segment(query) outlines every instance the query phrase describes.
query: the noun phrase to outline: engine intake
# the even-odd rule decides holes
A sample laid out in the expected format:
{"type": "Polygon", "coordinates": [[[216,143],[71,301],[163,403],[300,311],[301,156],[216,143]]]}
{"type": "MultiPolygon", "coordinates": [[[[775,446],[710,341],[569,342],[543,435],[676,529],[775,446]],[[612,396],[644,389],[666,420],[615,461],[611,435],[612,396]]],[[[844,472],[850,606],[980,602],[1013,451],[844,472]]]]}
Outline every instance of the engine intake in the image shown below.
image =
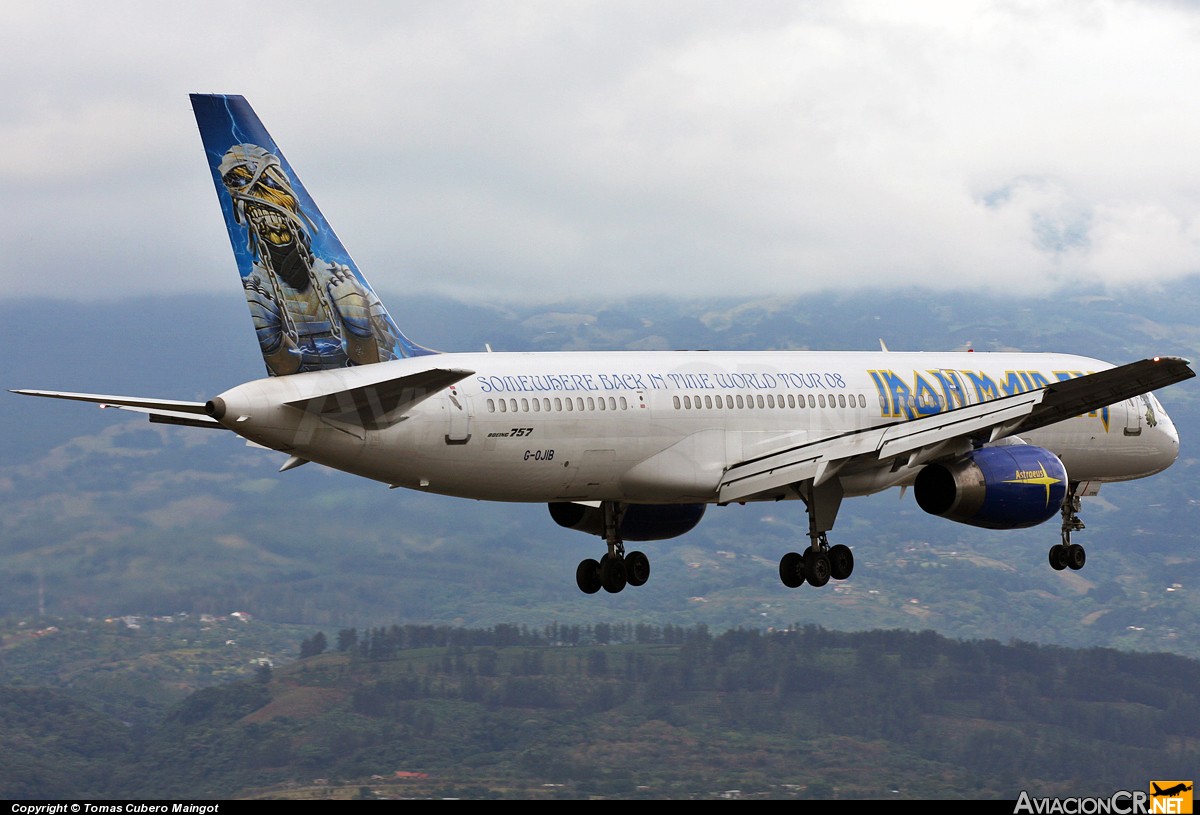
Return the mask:
{"type": "MultiPolygon", "coordinates": [[[[630,504],[625,506],[618,530],[622,540],[633,541],[661,540],[680,536],[694,528],[700,521],[706,508],[706,504],[680,504],[658,505],[630,504]]],[[[602,508],[569,502],[553,502],[548,504],[551,516],[558,525],[603,537],[605,532],[602,508]]]]}
{"type": "Polygon", "coordinates": [[[990,529],[1018,529],[1041,524],[1059,512],[1067,491],[1068,481],[1065,466],[1054,453],[1040,447],[1018,444],[980,448],[953,462],[928,464],[917,476],[914,487],[917,503],[924,511],[962,523],[990,529]]]}

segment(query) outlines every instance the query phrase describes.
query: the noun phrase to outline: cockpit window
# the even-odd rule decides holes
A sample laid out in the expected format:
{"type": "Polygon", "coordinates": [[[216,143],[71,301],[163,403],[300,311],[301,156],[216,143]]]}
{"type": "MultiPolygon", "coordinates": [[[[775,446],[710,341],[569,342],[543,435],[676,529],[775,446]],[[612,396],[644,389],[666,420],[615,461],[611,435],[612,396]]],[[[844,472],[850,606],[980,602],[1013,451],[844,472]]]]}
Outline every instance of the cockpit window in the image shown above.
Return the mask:
{"type": "Polygon", "coordinates": [[[1145,420],[1148,427],[1155,427],[1158,423],[1156,406],[1156,400],[1149,394],[1142,394],[1141,398],[1145,411],[1145,420]]]}

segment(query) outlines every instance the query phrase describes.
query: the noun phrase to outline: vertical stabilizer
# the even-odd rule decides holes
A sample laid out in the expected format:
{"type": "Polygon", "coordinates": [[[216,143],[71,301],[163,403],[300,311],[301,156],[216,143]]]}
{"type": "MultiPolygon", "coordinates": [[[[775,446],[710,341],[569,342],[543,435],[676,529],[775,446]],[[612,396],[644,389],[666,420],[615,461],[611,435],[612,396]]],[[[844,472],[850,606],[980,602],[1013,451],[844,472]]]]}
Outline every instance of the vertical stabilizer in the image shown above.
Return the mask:
{"type": "Polygon", "coordinates": [[[365,364],[432,353],[403,335],[318,208],[270,135],[243,96],[192,94],[191,100],[267,370],[274,375],[365,364]]]}

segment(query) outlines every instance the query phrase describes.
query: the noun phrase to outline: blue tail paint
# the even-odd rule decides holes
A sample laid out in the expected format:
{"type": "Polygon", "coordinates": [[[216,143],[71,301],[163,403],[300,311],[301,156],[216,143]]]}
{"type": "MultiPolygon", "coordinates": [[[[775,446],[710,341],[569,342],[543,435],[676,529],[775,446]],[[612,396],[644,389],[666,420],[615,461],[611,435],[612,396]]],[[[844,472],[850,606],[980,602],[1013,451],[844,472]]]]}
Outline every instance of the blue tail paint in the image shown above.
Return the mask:
{"type": "Polygon", "coordinates": [[[364,364],[434,353],[404,337],[259,119],[243,96],[192,94],[191,100],[267,370],[270,376],[364,364]]]}

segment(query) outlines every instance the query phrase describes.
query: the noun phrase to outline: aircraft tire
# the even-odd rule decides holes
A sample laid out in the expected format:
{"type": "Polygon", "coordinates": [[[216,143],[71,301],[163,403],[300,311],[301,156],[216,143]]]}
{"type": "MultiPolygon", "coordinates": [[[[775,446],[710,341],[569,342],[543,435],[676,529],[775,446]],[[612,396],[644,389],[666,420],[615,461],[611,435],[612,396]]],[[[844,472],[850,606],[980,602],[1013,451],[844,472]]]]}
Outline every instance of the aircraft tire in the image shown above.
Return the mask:
{"type": "Polygon", "coordinates": [[[599,591],[601,587],[600,566],[599,562],[593,559],[585,559],[578,564],[576,575],[576,579],[579,589],[586,594],[593,594],[599,591]]]}
{"type": "Polygon", "coordinates": [[[1050,566],[1056,571],[1061,571],[1067,568],[1067,548],[1059,544],[1055,544],[1050,548],[1048,556],[1050,566]]]}
{"type": "Polygon", "coordinates": [[[1082,569],[1086,562],[1086,553],[1083,547],[1078,544],[1070,544],[1066,549],[1066,565],[1073,570],[1077,570],[1082,569]]]}
{"type": "Polygon", "coordinates": [[[802,556],[795,552],[789,552],[782,557],[779,564],[779,575],[782,583],[788,588],[799,588],[805,581],[802,556]]]}
{"type": "Polygon", "coordinates": [[[807,582],[815,587],[821,587],[828,583],[831,569],[829,556],[824,552],[816,552],[810,549],[805,552],[803,557],[804,563],[804,574],[807,582]]]}
{"type": "Polygon", "coordinates": [[[627,572],[624,559],[620,558],[615,558],[605,554],[599,562],[600,581],[603,588],[610,593],[618,593],[624,589],[627,584],[627,572]]]}
{"type": "Polygon", "coordinates": [[[643,585],[648,581],[650,574],[650,563],[648,557],[640,551],[634,551],[625,556],[625,565],[628,585],[636,587],[643,585]]]}
{"type": "Polygon", "coordinates": [[[838,544],[831,547],[828,552],[828,556],[830,563],[830,575],[833,580],[846,580],[851,574],[854,567],[854,558],[851,549],[843,544],[838,544]]]}

